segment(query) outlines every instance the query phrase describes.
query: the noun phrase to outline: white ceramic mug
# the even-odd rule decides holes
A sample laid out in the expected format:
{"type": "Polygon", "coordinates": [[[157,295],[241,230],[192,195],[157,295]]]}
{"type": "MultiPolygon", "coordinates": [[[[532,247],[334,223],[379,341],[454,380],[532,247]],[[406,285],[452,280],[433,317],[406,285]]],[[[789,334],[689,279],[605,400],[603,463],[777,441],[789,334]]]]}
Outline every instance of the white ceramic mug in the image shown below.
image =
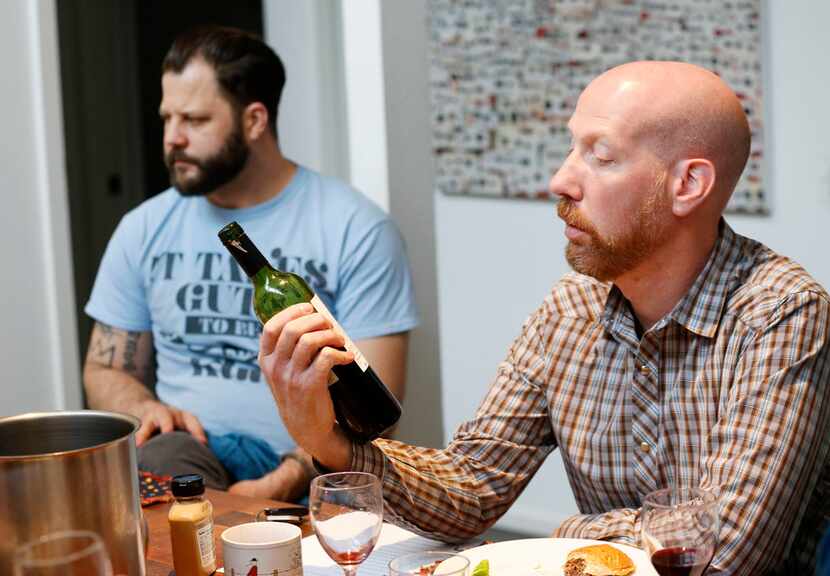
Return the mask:
{"type": "Polygon", "coordinates": [[[301,531],[299,527],[291,524],[278,522],[251,522],[231,527],[222,532],[221,537],[224,561],[225,576],[247,576],[252,573],[261,576],[270,576],[275,573],[284,576],[302,576],[301,531]]]}

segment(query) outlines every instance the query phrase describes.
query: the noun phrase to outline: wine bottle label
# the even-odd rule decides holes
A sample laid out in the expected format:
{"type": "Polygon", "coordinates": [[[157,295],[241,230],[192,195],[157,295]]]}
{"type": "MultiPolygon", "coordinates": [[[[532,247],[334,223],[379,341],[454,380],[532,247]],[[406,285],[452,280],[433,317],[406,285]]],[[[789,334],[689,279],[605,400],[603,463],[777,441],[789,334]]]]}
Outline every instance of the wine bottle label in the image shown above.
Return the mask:
{"type": "MultiPolygon", "coordinates": [[[[345,342],[345,348],[354,355],[354,361],[364,373],[368,368],[368,362],[357,347],[350,339],[334,317],[329,311],[319,296],[315,295],[310,302],[315,309],[327,319],[335,331],[343,337],[345,342]]],[[[333,381],[330,381],[330,384],[336,381],[336,376],[333,381]]]]}

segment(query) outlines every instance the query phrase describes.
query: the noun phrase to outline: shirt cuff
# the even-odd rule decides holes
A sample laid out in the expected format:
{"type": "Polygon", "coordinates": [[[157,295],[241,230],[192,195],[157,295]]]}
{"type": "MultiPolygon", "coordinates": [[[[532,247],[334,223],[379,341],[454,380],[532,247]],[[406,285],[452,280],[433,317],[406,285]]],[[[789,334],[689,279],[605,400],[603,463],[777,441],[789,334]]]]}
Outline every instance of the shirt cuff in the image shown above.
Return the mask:
{"type": "Polygon", "coordinates": [[[384,476],[386,459],[384,454],[380,448],[375,444],[383,442],[382,440],[376,440],[371,443],[361,444],[353,443],[353,456],[351,464],[352,470],[372,473],[382,481],[384,476]]]}
{"type": "MultiPolygon", "coordinates": [[[[361,444],[353,443],[353,457],[350,466],[350,471],[368,472],[374,474],[382,481],[385,469],[385,457],[382,451],[372,444],[361,444]]],[[[336,472],[326,467],[315,458],[317,457],[312,457],[312,463],[314,468],[318,475],[336,472]]]]}
{"type": "Polygon", "coordinates": [[[567,517],[553,533],[552,537],[567,538],[575,538],[612,541],[621,542],[637,546],[641,545],[639,536],[640,530],[640,522],[638,510],[632,509],[617,509],[604,513],[583,515],[579,514],[567,517]]]}

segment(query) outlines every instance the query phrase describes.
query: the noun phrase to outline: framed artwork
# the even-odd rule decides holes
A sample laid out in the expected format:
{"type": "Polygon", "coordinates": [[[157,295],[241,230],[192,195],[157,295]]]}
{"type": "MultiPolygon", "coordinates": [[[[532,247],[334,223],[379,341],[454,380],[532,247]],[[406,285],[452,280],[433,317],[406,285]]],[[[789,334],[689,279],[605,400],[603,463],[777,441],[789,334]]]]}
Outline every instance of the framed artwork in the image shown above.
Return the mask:
{"type": "Polygon", "coordinates": [[[548,180],[563,161],[570,143],[566,126],[579,94],[591,79],[615,65],[634,60],[679,60],[700,65],[720,75],[742,100],[752,131],[751,157],[726,211],[764,215],[770,211],[763,184],[763,126],[761,58],[761,0],[429,0],[429,29],[432,142],[438,188],[446,194],[490,197],[552,199],[547,190],[548,180]]]}

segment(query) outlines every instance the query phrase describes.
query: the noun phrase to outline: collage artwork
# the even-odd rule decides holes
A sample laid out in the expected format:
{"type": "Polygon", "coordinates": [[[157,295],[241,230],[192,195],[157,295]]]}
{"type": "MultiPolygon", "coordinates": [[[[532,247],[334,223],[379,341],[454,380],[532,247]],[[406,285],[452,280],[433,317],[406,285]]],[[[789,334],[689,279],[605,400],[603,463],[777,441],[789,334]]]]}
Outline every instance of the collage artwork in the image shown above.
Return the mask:
{"type": "Polygon", "coordinates": [[[763,180],[763,125],[761,47],[761,0],[429,0],[429,27],[432,142],[438,189],[447,194],[488,197],[553,199],[547,190],[548,180],[567,154],[570,139],[566,126],[579,94],[589,80],[610,67],[632,60],[681,60],[703,66],[720,75],[742,100],[752,128],[752,145],[749,163],[728,207],[728,212],[761,215],[770,213],[763,180]]]}

